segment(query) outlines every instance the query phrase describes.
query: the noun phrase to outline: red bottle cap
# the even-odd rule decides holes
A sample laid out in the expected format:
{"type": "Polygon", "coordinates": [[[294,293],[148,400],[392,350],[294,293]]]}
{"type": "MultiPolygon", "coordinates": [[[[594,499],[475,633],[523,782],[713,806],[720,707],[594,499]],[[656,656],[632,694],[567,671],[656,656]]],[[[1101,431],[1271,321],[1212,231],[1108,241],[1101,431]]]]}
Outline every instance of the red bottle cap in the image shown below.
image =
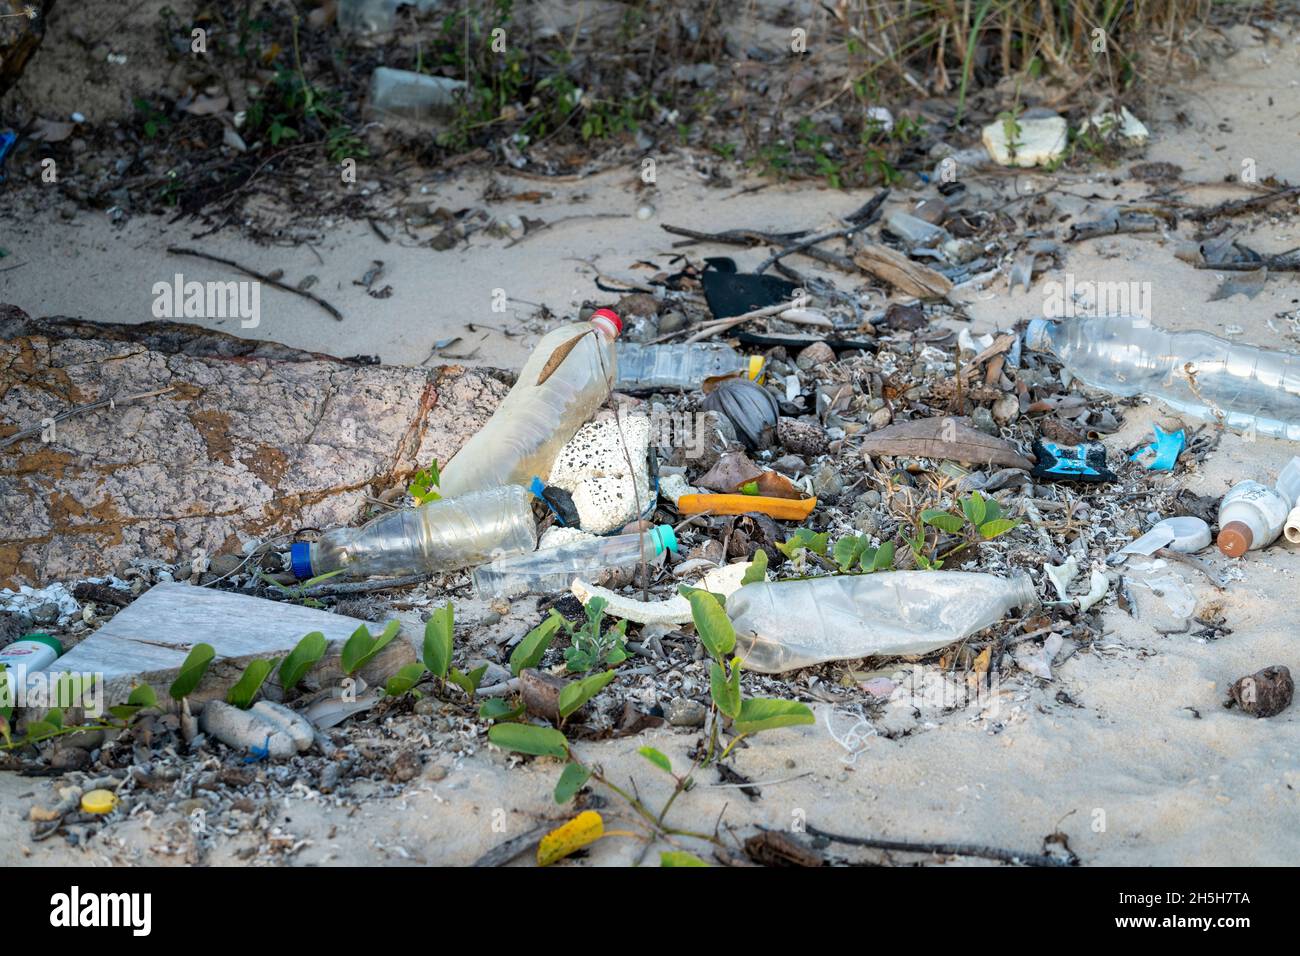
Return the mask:
{"type": "Polygon", "coordinates": [[[602,319],[607,321],[612,324],[614,333],[616,337],[620,334],[623,328],[623,324],[620,318],[613,310],[606,308],[601,308],[592,313],[589,320],[593,322],[602,319]]]}

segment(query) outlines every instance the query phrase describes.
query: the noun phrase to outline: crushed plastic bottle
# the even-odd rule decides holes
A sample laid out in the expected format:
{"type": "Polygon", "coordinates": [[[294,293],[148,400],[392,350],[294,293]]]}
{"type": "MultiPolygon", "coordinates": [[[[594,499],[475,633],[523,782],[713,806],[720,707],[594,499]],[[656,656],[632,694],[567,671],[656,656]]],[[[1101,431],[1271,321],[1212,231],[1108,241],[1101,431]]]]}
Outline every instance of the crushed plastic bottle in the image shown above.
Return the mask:
{"type": "Polygon", "coordinates": [[[1279,491],[1254,480],[1245,480],[1233,486],[1222,499],[1217,513],[1220,530],[1216,543],[1221,552],[1230,557],[1239,557],[1248,551],[1263,548],[1275,541],[1282,532],[1291,503],[1286,500],[1279,491]]]}
{"type": "Polygon", "coordinates": [[[1300,441],[1300,355],[1231,342],[1205,332],[1167,332],[1151,326],[1141,318],[1126,316],[1074,317],[1054,321],[1032,319],[1023,339],[1027,348],[1054,353],[1071,373],[1086,384],[1122,397],[1149,395],[1198,420],[1219,422],[1232,430],[1300,441]]]}
{"type": "Polygon", "coordinates": [[[688,345],[643,345],[635,343],[619,343],[617,348],[618,362],[618,374],[615,387],[621,390],[646,389],[696,389],[705,378],[742,372],[752,372],[750,359],[729,347],[698,344],[688,345]]]}
{"type": "Polygon", "coordinates": [[[926,653],[952,643],[1000,620],[1012,607],[1035,607],[1039,602],[1030,578],[1023,574],[1008,578],[986,573],[937,571],[898,571],[859,575],[838,575],[779,582],[755,582],[742,587],[727,599],[726,610],[736,631],[737,651],[747,670],[776,674],[833,660],[926,653]]]}
{"type": "Polygon", "coordinates": [[[566,324],[545,335],[521,370],[517,382],[484,427],[473,435],[442,470],[439,492],[448,498],[510,484],[529,485],[533,477],[547,478],[559,451],[594,414],[608,396],[617,374],[615,343],[622,323],[611,309],[599,309],[585,322],[566,324]],[[540,384],[539,380],[553,358],[558,360],[540,384]],[[571,347],[569,352],[561,357],[562,347],[571,347]]]}
{"type": "Polygon", "coordinates": [[[314,543],[296,542],[291,547],[292,570],[299,579],[306,579],[341,569],[347,577],[391,576],[456,570],[482,564],[497,557],[530,551],[536,546],[537,532],[528,491],[520,486],[510,485],[454,499],[442,499],[381,515],[361,527],[332,529],[314,543]]]}
{"type": "Polygon", "coordinates": [[[667,551],[677,552],[678,545],[672,525],[660,525],[643,534],[633,533],[582,540],[517,556],[500,559],[475,569],[472,576],[477,594],[480,598],[513,597],[527,593],[558,593],[567,591],[576,577],[590,578],[601,571],[638,565],[644,560],[650,566],[662,560],[667,551]]]}

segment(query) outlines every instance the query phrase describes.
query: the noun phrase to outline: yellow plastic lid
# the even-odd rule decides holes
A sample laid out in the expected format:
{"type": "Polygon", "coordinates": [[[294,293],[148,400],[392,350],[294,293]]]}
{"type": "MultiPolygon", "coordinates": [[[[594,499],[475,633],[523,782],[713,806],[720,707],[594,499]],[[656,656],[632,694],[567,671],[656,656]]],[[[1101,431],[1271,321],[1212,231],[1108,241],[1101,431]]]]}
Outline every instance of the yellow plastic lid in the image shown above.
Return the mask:
{"type": "Polygon", "coordinates": [[[102,814],[111,812],[117,805],[118,799],[113,792],[105,789],[96,789],[83,794],[81,801],[81,808],[84,812],[94,814],[102,814]]]}

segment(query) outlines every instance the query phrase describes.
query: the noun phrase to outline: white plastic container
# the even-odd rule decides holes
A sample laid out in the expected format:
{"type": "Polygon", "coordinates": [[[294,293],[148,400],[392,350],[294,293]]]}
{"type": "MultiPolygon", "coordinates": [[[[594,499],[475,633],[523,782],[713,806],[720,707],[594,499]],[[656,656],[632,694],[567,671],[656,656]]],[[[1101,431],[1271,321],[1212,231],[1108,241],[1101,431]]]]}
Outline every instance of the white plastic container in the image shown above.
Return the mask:
{"type": "Polygon", "coordinates": [[[517,556],[500,559],[475,569],[472,577],[479,598],[512,597],[531,592],[551,594],[568,591],[574,579],[581,577],[589,580],[601,571],[637,565],[644,561],[650,566],[662,561],[667,551],[677,552],[678,545],[672,526],[660,525],[643,534],[633,533],[582,540],[517,556]]]}
{"type": "Polygon", "coordinates": [[[516,383],[486,425],[467,442],[441,471],[440,493],[449,498],[510,484],[528,486],[534,476],[546,479],[560,449],[590,419],[608,397],[617,374],[615,343],[622,323],[614,312],[603,308],[592,314],[590,321],[563,325],[544,336],[522,369],[516,383]],[[572,347],[540,385],[539,380],[549,361],[559,357],[557,350],[572,343],[572,347]]]}
{"type": "Polygon", "coordinates": [[[1144,395],[1156,397],[1183,414],[1200,420],[1217,422],[1238,431],[1300,441],[1300,355],[1229,341],[1204,332],[1167,332],[1151,326],[1141,318],[1129,316],[1073,317],[1052,321],[1040,318],[1031,320],[1023,341],[1028,349],[1053,352],[1074,375],[1088,385],[1125,397],[1144,395]]]}
{"type": "Polygon", "coordinates": [[[1292,458],[1279,474],[1276,488],[1291,507],[1283,527],[1283,533],[1287,541],[1292,544],[1300,544],[1300,456],[1292,458]]]}
{"type": "Polygon", "coordinates": [[[1249,550],[1256,550],[1271,544],[1280,535],[1292,504],[1285,499],[1279,491],[1254,480],[1245,480],[1233,486],[1223,498],[1218,511],[1219,534],[1216,541],[1218,548],[1229,557],[1239,557],[1249,550]]]}
{"type": "Polygon", "coordinates": [[[1030,578],[1023,574],[1008,578],[986,573],[937,571],[899,571],[857,575],[837,575],[792,581],[751,583],[728,597],[725,607],[736,631],[737,651],[746,669],[766,673],[779,673],[828,661],[876,656],[920,654],[944,647],[1000,620],[1012,607],[1035,607],[1039,602],[1030,578]]]}
{"type": "Polygon", "coordinates": [[[0,664],[8,670],[22,670],[28,674],[46,669],[63,654],[63,648],[58,640],[44,633],[31,633],[0,649],[0,664]]]}
{"type": "Polygon", "coordinates": [[[332,529],[314,543],[298,542],[291,547],[292,570],[302,580],[339,569],[352,578],[426,573],[461,569],[481,564],[500,556],[530,551],[536,546],[537,532],[529,491],[514,484],[454,499],[433,500],[417,508],[404,509],[379,516],[361,527],[332,529]]]}

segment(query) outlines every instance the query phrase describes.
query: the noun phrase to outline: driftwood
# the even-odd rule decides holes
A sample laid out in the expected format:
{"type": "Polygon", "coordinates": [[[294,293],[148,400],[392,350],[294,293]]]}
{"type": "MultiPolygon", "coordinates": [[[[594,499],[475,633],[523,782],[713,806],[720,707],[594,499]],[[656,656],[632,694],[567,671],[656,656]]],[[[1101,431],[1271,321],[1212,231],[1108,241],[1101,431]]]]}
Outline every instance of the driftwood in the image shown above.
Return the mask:
{"type": "Polygon", "coordinates": [[[1215,206],[1191,210],[1185,213],[1185,217],[1192,221],[1201,222],[1222,216],[1233,216],[1267,207],[1277,200],[1300,195],[1300,186],[1293,186],[1276,190],[1268,193],[1239,200],[1226,201],[1215,206]]]}
{"type": "Polygon", "coordinates": [[[1043,854],[1018,852],[996,847],[973,844],[916,842],[879,839],[836,834],[807,825],[807,833],[841,844],[910,853],[933,854],[944,856],[971,856],[1027,866],[1050,867],[1062,867],[1076,865],[1076,861],[1043,854]]]}
{"type": "Polygon", "coordinates": [[[864,271],[887,283],[905,294],[924,299],[945,298],[952,288],[952,282],[936,271],[909,259],[901,253],[880,245],[870,244],[862,247],[853,257],[853,262],[864,271]]]}
{"type": "Polygon", "coordinates": [[[863,453],[878,456],[910,456],[952,460],[980,465],[998,465],[1011,468],[1032,469],[1033,463],[1008,442],[975,429],[966,418],[946,416],[897,423],[868,434],[860,446],[863,453]]]}

